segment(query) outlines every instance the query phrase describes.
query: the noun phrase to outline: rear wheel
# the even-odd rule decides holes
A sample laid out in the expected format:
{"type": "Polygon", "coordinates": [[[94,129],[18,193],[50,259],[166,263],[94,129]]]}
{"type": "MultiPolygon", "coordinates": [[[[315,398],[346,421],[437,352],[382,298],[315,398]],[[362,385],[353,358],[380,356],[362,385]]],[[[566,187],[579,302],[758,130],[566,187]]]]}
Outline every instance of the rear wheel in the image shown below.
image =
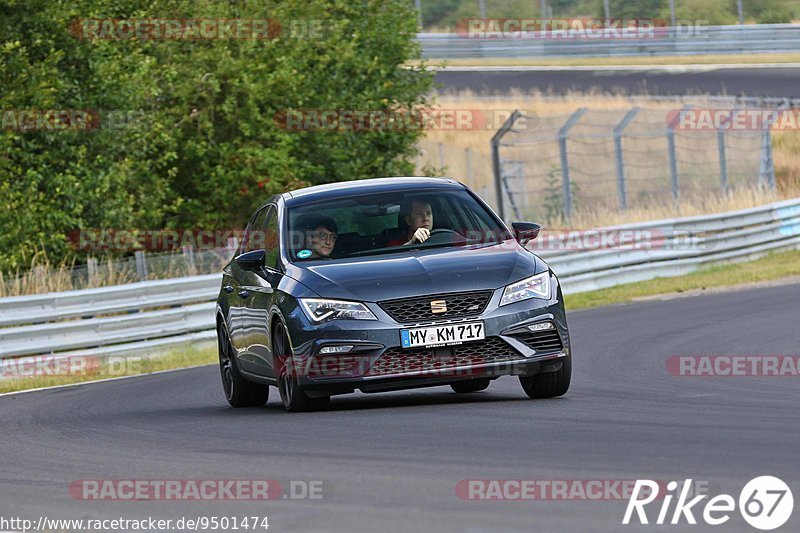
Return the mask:
{"type": "Polygon", "coordinates": [[[567,356],[562,361],[562,366],[558,371],[539,374],[527,377],[520,376],[520,382],[525,392],[529,398],[536,399],[552,398],[564,395],[569,389],[571,378],[571,356],[567,356]]]}
{"type": "Polygon", "coordinates": [[[489,387],[491,379],[475,379],[473,380],[462,381],[451,383],[450,385],[453,391],[457,393],[469,393],[482,391],[489,387]]]}
{"type": "Polygon", "coordinates": [[[245,380],[238,371],[233,349],[226,329],[223,324],[220,324],[217,331],[220,369],[224,393],[229,404],[234,407],[245,407],[262,406],[267,403],[269,396],[269,386],[256,384],[245,380]]]}
{"type": "Polygon", "coordinates": [[[281,400],[285,409],[292,412],[309,411],[321,409],[328,405],[331,397],[315,398],[310,398],[299,385],[298,378],[298,369],[294,366],[289,340],[285,328],[281,322],[277,322],[273,332],[273,352],[275,356],[275,368],[281,400]]]}

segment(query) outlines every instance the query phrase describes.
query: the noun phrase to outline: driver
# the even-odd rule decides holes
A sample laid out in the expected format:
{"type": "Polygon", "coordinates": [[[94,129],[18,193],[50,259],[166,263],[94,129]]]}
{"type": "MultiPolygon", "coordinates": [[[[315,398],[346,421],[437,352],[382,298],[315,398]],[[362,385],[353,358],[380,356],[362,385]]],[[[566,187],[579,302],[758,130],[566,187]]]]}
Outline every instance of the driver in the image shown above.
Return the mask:
{"type": "Polygon", "coordinates": [[[306,258],[313,259],[329,259],[335,245],[338,236],[337,233],[338,230],[336,222],[330,217],[324,217],[314,224],[310,225],[307,232],[307,242],[311,249],[310,255],[306,249],[306,258]]]}
{"type": "Polygon", "coordinates": [[[405,237],[401,236],[391,240],[387,244],[387,246],[399,246],[425,242],[430,236],[433,226],[433,214],[431,204],[427,200],[421,199],[413,199],[408,207],[405,217],[405,221],[409,228],[408,233],[405,237]]]}

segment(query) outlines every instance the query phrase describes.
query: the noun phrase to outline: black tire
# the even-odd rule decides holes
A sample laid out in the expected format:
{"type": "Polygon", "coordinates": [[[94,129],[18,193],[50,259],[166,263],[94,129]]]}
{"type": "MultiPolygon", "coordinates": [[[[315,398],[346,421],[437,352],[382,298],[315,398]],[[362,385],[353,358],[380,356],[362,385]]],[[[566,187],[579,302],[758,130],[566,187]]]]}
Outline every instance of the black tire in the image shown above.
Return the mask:
{"type": "Polygon", "coordinates": [[[299,385],[296,369],[292,358],[289,338],[281,321],[277,322],[273,331],[273,342],[274,366],[278,383],[278,388],[283,406],[287,411],[294,412],[312,411],[321,409],[329,405],[330,397],[314,398],[309,397],[299,385]]]}
{"type": "Polygon", "coordinates": [[[482,391],[488,388],[491,380],[487,378],[485,379],[477,379],[455,382],[450,384],[450,386],[455,393],[469,393],[482,391]]]}
{"type": "Polygon", "coordinates": [[[225,326],[221,323],[217,329],[220,370],[224,393],[229,404],[235,408],[246,407],[256,407],[265,405],[269,398],[269,386],[257,384],[246,380],[242,377],[236,364],[236,359],[233,355],[233,349],[225,326]]]}
{"type": "Polygon", "coordinates": [[[519,380],[526,394],[532,399],[541,399],[558,397],[566,394],[569,388],[571,380],[571,356],[567,356],[563,360],[562,366],[558,371],[539,374],[533,376],[527,377],[520,376],[519,380]]]}

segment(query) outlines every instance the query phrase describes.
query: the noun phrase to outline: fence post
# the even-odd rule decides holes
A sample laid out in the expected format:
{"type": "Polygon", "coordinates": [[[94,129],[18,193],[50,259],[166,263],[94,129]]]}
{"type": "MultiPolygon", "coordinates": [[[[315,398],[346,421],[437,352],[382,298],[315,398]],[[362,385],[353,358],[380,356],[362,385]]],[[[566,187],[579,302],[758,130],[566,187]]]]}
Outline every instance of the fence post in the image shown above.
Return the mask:
{"type": "Polygon", "coordinates": [[[625,129],[640,111],[640,107],[633,107],[625,116],[618,125],[614,128],[614,138],[617,176],[617,182],[620,206],[621,210],[627,210],[627,198],[624,168],[624,161],[622,149],[622,135],[625,129]]]}
{"type": "Polygon", "coordinates": [[[719,129],[717,133],[720,174],[720,180],[722,192],[725,193],[728,191],[728,175],[725,140],[725,135],[723,130],[719,129]]]}
{"type": "Polygon", "coordinates": [[[564,215],[567,220],[571,219],[572,209],[572,198],[567,147],[567,137],[570,129],[577,123],[587,110],[586,108],[580,108],[574,113],[573,113],[559,131],[559,143],[562,172],[562,188],[564,207],[564,215]]]}
{"type": "Polygon", "coordinates": [[[680,190],[678,173],[677,168],[677,161],[675,141],[675,129],[681,118],[682,113],[692,106],[685,106],[679,113],[668,122],[667,128],[668,153],[672,191],[673,197],[677,205],[680,198],[680,190]]]}
{"type": "Polygon", "coordinates": [[[135,251],[135,259],[138,277],[143,281],[148,278],[148,270],[145,253],[144,251],[135,251]]]}
{"type": "MultiPolygon", "coordinates": [[[[764,130],[762,138],[761,162],[759,176],[759,185],[767,185],[774,191],[776,188],[776,183],[771,134],[772,121],[767,120],[764,125],[764,130]]],[[[786,107],[780,106],[779,112],[786,107]]]]}
{"type": "Polygon", "coordinates": [[[499,150],[499,145],[502,139],[505,135],[513,126],[516,121],[521,115],[518,110],[514,110],[497,132],[493,136],[491,140],[491,145],[492,163],[495,185],[495,190],[497,206],[497,212],[501,219],[505,220],[505,213],[502,192],[503,192],[502,171],[499,150]]]}
{"type": "Polygon", "coordinates": [[[195,255],[193,246],[189,245],[183,247],[182,250],[185,260],[187,264],[189,273],[193,276],[196,272],[195,255]]]}
{"type": "Polygon", "coordinates": [[[87,276],[88,286],[92,287],[97,279],[98,273],[98,260],[90,256],[87,260],[87,276]]]}
{"type": "Polygon", "coordinates": [[[515,220],[520,220],[520,213],[514,198],[512,189],[509,185],[508,180],[508,174],[516,174],[518,178],[522,178],[524,182],[524,173],[522,163],[518,161],[509,161],[511,168],[511,172],[505,172],[505,168],[501,169],[501,177],[507,193],[510,205],[514,214],[515,220]]]}

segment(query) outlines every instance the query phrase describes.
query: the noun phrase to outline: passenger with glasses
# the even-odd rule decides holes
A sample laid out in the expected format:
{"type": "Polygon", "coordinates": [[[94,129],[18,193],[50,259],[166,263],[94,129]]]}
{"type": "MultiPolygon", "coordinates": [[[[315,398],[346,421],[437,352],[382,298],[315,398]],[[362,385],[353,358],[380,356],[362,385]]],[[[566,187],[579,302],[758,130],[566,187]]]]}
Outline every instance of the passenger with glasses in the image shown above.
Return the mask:
{"type": "Polygon", "coordinates": [[[305,259],[325,259],[330,258],[338,236],[338,228],[336,223],[331,217],[324,217],[315,223],[309,226],[309,230],[305,233],[307,237],[306,241],[311,253],[310,254],[303,254],[305,258],[298,253],[298,257],[305,259]]]}

